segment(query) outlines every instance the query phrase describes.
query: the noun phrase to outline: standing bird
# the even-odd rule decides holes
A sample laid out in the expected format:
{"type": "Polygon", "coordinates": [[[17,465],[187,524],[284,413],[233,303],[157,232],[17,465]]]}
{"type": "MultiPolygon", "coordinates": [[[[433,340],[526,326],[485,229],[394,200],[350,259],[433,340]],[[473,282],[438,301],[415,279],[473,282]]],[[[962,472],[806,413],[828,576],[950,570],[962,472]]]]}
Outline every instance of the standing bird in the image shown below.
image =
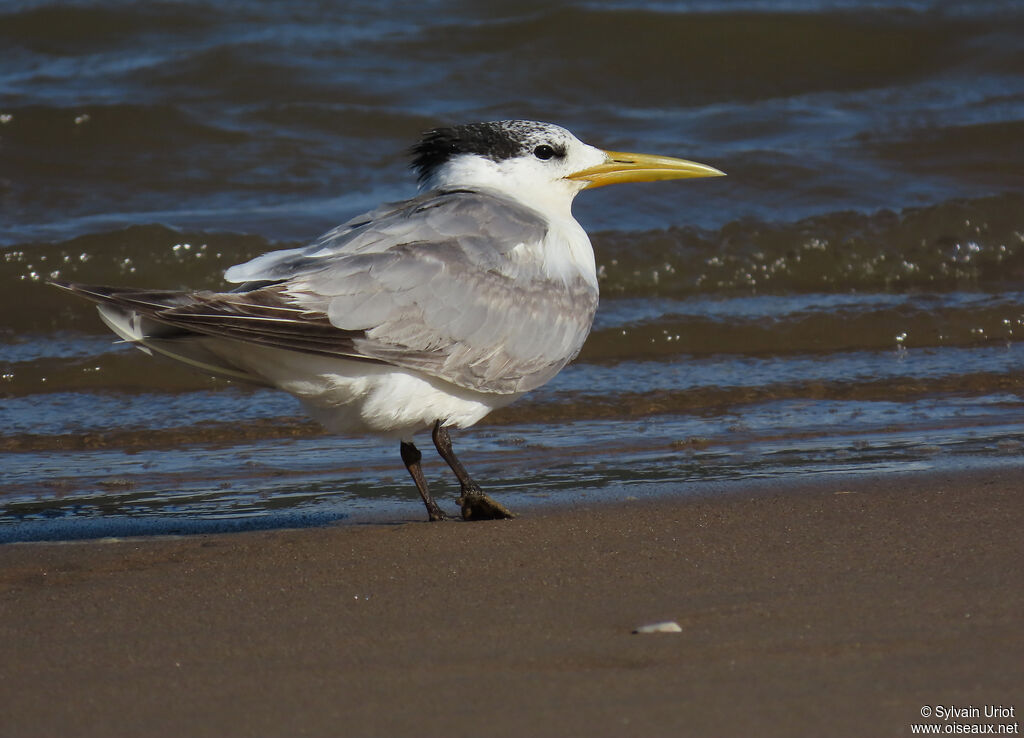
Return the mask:
{"type": "Polygon", "coordinates": [[[296,396],[319,422],[336,433],[378,433],[400,439],[400,453],[433,521],[447,518],[429,492],[412,433],[431,427],[434,445],[461,483],[461,515],[466,519],[507,518],[513,514],[482,492],[453,453],[448,427],[468,427],[551,379],[578,354],[590,330],[598,303],[598,283],[591,241],[571,213],[572,200],[584,189],[615,183],[723,175],[712,167],[674,158],[604,151],[583,143],[563,127],[515,119],[432,129],[411,150],[422,194],[403,202],[387,204],[331,230],[307,247],[270,252],[228,269],[224,279],[239,286],[228,292],[159,291],[62,283],[53,284],[97,303],[101,319],[120,337],[148,353],[162,354],[215,375],[279,388],[296,396]]]}

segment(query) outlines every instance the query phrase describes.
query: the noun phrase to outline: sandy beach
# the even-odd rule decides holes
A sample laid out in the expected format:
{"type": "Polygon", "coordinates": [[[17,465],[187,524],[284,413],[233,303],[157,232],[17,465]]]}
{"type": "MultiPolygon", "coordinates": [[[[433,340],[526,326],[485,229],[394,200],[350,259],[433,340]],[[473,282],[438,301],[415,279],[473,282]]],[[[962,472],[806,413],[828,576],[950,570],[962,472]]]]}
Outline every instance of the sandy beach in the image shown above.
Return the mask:
{"type": "MultiPolygon", "coordinates": [[[[0,734],[7,736],[424,736],[908,735],[927,705],[1024,707],[1024,497],[1018,473],[1011,470],[778,483],[695,497],[530,510],[514,521],[478,523],[393,522],[239,534],[0,546],[0,734]],[[677,621],[681,633],[633,635],[634,627],[660,621],[677,621]]],[[[983,717],[974,723],[1017,722],[983,717]]]]}

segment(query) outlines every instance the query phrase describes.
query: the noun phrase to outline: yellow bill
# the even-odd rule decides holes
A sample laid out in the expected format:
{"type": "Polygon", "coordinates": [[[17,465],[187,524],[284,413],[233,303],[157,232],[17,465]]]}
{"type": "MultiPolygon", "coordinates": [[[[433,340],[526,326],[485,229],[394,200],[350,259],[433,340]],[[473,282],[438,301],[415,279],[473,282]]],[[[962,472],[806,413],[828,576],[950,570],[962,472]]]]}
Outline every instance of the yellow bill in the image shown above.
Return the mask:
{"type": "Polygon", "coordinates": [[[725,176],[724,172],[709,166],[695,162],[671,157],[621,152],[605,151],[607,159],[604,163],[578,171],[567,176],[568,179],[586,182],[585,189],[619,183],[719,176],[725,176]]]}

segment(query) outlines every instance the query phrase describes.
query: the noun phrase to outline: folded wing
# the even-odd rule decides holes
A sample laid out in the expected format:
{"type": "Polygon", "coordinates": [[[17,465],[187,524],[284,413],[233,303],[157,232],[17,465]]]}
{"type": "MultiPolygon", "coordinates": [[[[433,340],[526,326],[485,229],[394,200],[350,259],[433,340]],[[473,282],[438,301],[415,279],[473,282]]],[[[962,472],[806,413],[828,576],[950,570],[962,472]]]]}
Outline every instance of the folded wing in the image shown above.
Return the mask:
{"type": "Polygon", "coordinates": [[[546,275],[541,245],[547,234],[545,221],[535,212],[494,194],[461,190],[429,193],[399,205],[387,206],[341,226],[306,248],[272,252],[227,270],[225,277],[243,285],[235,292],[164,293],[77,287],[86,297],[133,311],[167,327],[292,350],[383,363],[425,373],[470,389],[503,394],[527,391],[547,382],[577,354],[588,333],[597,305],[597,289],[581,276],[571,280],[546,275]]]}

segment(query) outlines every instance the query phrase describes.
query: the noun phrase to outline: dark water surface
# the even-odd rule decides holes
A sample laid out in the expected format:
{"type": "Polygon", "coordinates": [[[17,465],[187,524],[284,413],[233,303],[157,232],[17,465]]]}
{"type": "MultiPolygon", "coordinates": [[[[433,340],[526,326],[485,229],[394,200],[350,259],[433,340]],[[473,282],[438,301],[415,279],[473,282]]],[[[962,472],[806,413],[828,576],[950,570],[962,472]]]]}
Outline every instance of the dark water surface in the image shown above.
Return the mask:
{"type": "MultiPolygon", "coordinates": [[[[592,235],[601,275],[602,303],[593,335],[578,361],[547,386],[455,438],[464,460],[490,490],[515,502],[671,489],[684,493],[710,481],[1024,463],[1024,3],[1000,2],[518,2],[37,2],[10,0],[0,5],[0,470],[0,541],[304,524],[391,509],[398,518],[423,512],[392,443],[325,435],[287,395],[212,380],[114,343],[92,309],[42,284],[48,278],[155,287],[218,287],[221,270],[265,250],[304,242],[360,211],[415,191],[403,152],[426,127],[470,120],[521,117],[559,122],[597,146],[689,157],[726,170],[726,179],[607,188],[579,196],[576,215],[592,235]]],[[[429,454],[428,480],[446,501],[456,492],[441,462],[429,454]]]]}

